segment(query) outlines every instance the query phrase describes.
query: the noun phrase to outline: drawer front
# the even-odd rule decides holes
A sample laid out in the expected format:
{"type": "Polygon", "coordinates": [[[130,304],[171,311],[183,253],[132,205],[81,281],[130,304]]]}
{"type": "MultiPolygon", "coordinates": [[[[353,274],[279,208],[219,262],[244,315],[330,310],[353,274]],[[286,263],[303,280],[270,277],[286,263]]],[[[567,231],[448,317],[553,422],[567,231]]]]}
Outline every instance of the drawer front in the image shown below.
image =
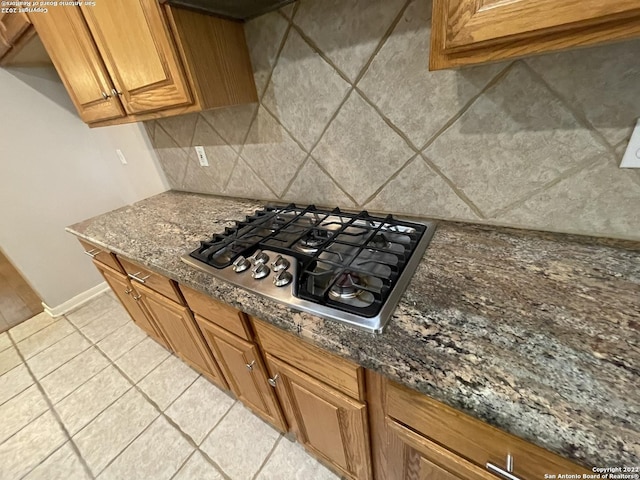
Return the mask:
{"type": "Polygon", "coordinates": [[[483,468],[490,463],[501,469],[505,470],[507,454],[511,454],[514,460],[513,475],[524,480],[538,480],[544,477],[545,473],[556,472],[575,474],[590,473],[586,469],[543,449],[433,400],[426,396],[388,381],[386,397],[387,415],[392,418],[410,427],[434,442],[445,446],[450,450],[483,468]]]}
{"type": "Polygon", "coordinates": [[[96,246],[84,240],[80,239],[79,240],[83,248],[84,248],[85,254],[91,257],[96,261],[98,261],[106,265],[119,272],[124,273],[124,271],[122,267],[119,263],[115,255],[109,251],[101,247],[96,246]]]}
{"type": "Polygon", "coordinates": [[[118,259],[122,265],[126,273],[134,285],[141,284],[151,289],[180,304],[184,304],[173,281],[138,264],[119,256],[118,259]]]}
{"type": "Polygon", "coordinates": [[[5,14],[0,17],[0,29],[4,30],[2,32],[8,43],[14,44],[18,39],[29,27],[31,23],[26,13],[17,13],[13,14],[5,14]]]}
{"type": "Polygon", "coordinates": [[[179,287],[186,300],[189,307],[195,312],[206,319],[215,324],[246,340],[252,341],[251,330],[248,321],[243,313],[230,306],[215,300],[202,293],[196,291],[181,284],[179,287]]]}
{"type": "Polygon", "coordinates": [[[256,334],[263,349],[270,354],[281,359],[313,377],[320,380],[354,398],[364,400],[364,390],[363,369],[358,365],[329,353],[319,348],[304,342],[293,335],[283,331],[263,321],[250,317],[256,334]]]}

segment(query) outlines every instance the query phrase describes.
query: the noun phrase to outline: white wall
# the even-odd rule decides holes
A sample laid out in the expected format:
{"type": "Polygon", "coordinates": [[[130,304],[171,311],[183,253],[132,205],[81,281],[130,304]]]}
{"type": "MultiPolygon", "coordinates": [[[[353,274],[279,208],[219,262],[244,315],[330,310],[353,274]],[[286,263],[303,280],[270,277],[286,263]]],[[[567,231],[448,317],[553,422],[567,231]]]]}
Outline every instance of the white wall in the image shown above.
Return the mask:
{"type": "Polygon", "coordinates": [[[40,67],[19,69],[0,70],[0,246],[32,285],[47,305],[54,307],[103,281],[82,251],[76,239],[63,230],[66,226],[167,190],[167,182],[157,165],[142,124],[136,124],[90,129],[79,118],[65,90],[53,68],[40,67]],[[122,166],[115,153],[116,148],[121,149],[129,162],[122,166]]]}

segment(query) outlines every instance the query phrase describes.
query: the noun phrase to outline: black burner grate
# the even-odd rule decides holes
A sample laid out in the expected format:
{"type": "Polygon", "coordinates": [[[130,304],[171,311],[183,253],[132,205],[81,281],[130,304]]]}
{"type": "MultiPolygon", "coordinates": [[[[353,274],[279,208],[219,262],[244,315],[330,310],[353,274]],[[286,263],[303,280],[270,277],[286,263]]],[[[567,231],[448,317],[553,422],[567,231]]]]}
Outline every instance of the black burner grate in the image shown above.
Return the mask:
{"type": "Polygon", "coordinates": [[[189,255],[218,269],[229,267],[240,255],[250,257],[258,248],[297,257],[300,266],[294,294],[301,298],[366,317],[372,317],[378,314],[427,228],[424,224],[401,221],[390,216],[384,217],[371,216],[365,211],[355,214],[342,212],[338,209],[330,210],[319,209],[314,206],[302,207],[291,204],[285,207],[268,207],[253,214],[232,228],[227,228],[224,233],[215,235],[189,255]]]}

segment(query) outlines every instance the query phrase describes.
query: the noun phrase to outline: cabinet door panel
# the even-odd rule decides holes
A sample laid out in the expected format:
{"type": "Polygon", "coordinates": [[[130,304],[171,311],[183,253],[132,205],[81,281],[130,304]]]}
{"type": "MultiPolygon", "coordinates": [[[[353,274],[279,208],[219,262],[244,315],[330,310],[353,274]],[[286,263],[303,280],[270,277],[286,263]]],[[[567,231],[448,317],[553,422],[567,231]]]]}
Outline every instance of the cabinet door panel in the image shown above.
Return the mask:
{"type": "Polygon", "coordinates": [[[389,475],[396,480],[497,480],[495,476],[479,466],[473,464],[400,424],[390,419],[386,423],[390,434],[400,441],[391,443],[395,450],[389,457],[390,464],[389,475]]]}
{"type": "Polygon", "coordinates": [[[195,316],[203,332],[229,382],[230,388],[240,400],[262,417],[282,431],[287,429],[275,395],[267,381],[267,374],[256,345],[240,338],[215,325],[203,318],[195,316]]]}
{"type": "Polygon", "coordinates": [[[66,88],[81,118],[88,123],[122,117],[125,113],[119,100],[111,96],[105,99],[103,93],[111,95],[111,91],[114,87],[107,72],[80,11],[77,7],[60,7],[50,7],[48,13],[34,14],[30,16],[39,36],[66,88]]]}
{"type": "Polygon", "coordinates": [[[150,313],[169,344],[178,355],[197,369],[206,375],[223,388],[227,388],[226,382],[221,374],[217,365],[212,357],[201,336],[188,309],[166,298],[160,294],[142,285],[136,285],[144,304],[150,313]]]}
{"type": "Polygon", "coordinates": [[[362,480],[371,478],[367,413],[366,405],[317,380],[277,358],[267,354],[267,360],[272,375],[278,375],[276,386],[279,397],[282,401],[287,419],[299,440],[305,447],[336,467],[338,471],[350,478],[362,480]]]}
{"type": "Polygon", "coordinates": [[[93,7],[85,6],[81,7],[91,31],[118,91],[122,93],[123,102],[128,113],[140,113],[192,103],[192,99],[183,70],[161,10],[157,0],[110,0],[97,2],[93,7]]]}
{"type": "Polygon", "coordinates": [[[138,294],[132,287],[126,276],[109,268],[94,259],[94,263],[135,323],[150,336],[167,348],[167,344],[157,327],[145,312],[143,308],[136,299],[138,294]]]}
{"type": "Polygon", "coordinates": [[[14,44],[18,39],[29,27],[31,23],[26,13],[4,14],[0,14],[0,32],[9,44],[14,44]]]}

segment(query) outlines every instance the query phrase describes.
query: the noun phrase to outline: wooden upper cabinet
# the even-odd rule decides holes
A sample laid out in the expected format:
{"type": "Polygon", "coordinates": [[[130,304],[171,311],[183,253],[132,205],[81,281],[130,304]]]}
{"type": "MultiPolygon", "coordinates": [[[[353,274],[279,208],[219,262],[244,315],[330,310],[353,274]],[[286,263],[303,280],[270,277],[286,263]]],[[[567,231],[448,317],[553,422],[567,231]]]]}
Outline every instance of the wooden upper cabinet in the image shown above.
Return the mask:
{"type": "Polygon", "coordinates": [[[134,114],[193,103],[191,93],[160,6],[156,0],[110,0],[96,2],[95,6],[82,6],[82,11],[116,88],[115,95],[121,95],[127,113],[134,114]]]}
{"type": "Polygon", "coordinates": [[[598,43],[625,39],[640,36],[640,0],[614,0],[606,2],[599,0],[518,0],[434,0],[433,4],[430,66],[432,70],[497,60],[598,43]]]}
{"type": "Polygon", "coordinates": [[[52,7],[45,13],[33,13],[31,19],[82,120],[89,123],[123,117],[125,113],[120,101],[112,96],[111,92],[114,87],[97,49],[91,38],[89,31],[79,8],[75,7],[52,7]]]}
{"type": "Polygon", "coordinates": [[[26,13],[0,13],[0,66],[10,65],[13,59],[30,39],[35,35],[35,31],[29,18],[26,13]]]}

